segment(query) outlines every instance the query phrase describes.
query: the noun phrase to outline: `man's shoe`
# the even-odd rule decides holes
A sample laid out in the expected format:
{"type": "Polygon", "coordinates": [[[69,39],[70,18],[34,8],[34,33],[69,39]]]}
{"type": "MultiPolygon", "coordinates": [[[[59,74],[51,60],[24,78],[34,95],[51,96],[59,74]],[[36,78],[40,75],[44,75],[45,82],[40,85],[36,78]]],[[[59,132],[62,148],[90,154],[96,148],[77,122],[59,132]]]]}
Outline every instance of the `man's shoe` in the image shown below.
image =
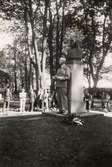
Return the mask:
{"type": "Polygon", "coordinates": [[[68,115],[68,111],[66,111],[62,113],[65,115],[68,115]]]}
{"type": "Polygon", "coordinates": [[[64,110],[62,110],[58,112],[60,113],[58,114],[63,114],[64,112],[64,110]]]}

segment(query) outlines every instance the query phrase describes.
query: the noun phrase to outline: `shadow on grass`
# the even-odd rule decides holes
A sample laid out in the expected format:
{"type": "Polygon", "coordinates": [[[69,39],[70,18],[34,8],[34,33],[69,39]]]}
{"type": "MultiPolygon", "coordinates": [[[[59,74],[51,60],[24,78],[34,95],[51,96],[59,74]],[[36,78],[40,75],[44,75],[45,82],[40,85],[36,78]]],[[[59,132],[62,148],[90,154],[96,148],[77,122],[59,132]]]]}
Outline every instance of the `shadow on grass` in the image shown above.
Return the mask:
{"type": "Polygon", "coordinates": [[[5,120],[1,120],[0,125],[0,167],[99,167],[109,167],[112,162],[112,118],[109,118],[101,116],[93,117],[83,118],[84,126],[75,126],[70,123],[72,122],[67,122],[62,119],[57,118],[48,116],[37,116],[38,119],[30,119],[26,121],[26,118],[21,118],[5,120]]]}

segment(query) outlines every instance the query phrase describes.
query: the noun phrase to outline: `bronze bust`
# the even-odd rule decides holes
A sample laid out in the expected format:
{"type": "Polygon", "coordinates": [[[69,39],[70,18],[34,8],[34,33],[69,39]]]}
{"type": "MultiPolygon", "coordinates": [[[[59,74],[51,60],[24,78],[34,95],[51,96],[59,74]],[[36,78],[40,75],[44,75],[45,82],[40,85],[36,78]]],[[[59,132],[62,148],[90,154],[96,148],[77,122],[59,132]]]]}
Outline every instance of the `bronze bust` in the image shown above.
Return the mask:
{"type": "Polygon", "coordinates": [[[82,52],[80,47],[79,46],[79,41],[75,41],[75,43],[72,39],[70,42],[70,48],[68,52],[67,59],[67,60],[68,63],[72,63],[74,61],[72,60],[77,60],[81,61],[82,56],[82,52]]]}

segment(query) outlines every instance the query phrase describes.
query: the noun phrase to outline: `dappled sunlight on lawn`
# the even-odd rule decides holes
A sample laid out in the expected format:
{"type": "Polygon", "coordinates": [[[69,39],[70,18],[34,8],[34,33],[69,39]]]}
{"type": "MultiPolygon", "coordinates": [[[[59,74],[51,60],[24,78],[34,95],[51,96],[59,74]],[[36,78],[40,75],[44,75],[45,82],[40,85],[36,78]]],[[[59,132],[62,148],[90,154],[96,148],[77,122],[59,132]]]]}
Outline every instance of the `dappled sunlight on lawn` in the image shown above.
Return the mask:
{"type": "Polygon", "coordinates": [[[103,111],[99,111],[95,110],[97,111],[89,111],[92,113],[101,114],[105,116],[106,117],[112,117],[112,112],[108,112],[107,110],[103,111]]]}
{"type": "Polygon", "coordinates": [[[107,117],[112,117],[112,112],[107,112],[109,113],[104,113],[104,116],[107,117]]]}

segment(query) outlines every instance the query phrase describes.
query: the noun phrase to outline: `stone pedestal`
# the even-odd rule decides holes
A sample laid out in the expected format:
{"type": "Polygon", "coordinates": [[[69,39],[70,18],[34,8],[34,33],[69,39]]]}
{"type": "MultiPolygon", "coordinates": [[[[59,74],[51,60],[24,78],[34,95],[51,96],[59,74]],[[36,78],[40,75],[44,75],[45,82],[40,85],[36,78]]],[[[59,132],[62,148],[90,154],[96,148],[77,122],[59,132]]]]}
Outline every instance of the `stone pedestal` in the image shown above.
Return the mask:
{"type": "Polygon", "coordinates": [[[72,55],[71,57],[71,54],[68,58],[68,65],[71,70],[71,77],[68,89],[69,89],[69,112],[70,114],[82,112],[84,111],[83,102],[83,96],[84,98],[83,91],[83,85],[84,87],[83,80],[83,66],[81,62],[81,52],[72,49],[71,51],[72,55]]]}

